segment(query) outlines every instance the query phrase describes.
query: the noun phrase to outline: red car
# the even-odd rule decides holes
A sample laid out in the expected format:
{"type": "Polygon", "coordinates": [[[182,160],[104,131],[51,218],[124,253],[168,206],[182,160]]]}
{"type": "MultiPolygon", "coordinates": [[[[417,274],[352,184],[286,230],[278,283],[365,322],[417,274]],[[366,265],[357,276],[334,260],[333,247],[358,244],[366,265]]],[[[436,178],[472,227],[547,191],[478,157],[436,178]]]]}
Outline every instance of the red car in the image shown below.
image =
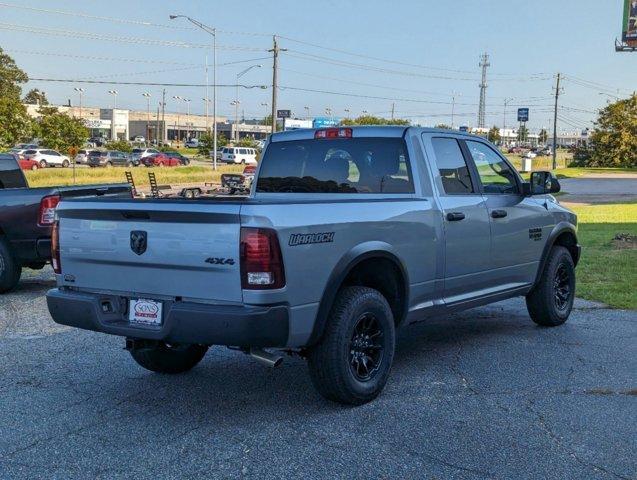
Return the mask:
{"type": "Polygon", "coordinates": [[[36,170],[40,168],[39,163],[36,161],[31,159],[21,158],[18,161],[19,165],[22,170],[36,170]]]}
{"type": "Polygon", "coordinates": [[[147,167],[174,167],[182,165],[181,159],[168,155],[164,153],[158,153],[142,158],[142,163],[147,167]]]}

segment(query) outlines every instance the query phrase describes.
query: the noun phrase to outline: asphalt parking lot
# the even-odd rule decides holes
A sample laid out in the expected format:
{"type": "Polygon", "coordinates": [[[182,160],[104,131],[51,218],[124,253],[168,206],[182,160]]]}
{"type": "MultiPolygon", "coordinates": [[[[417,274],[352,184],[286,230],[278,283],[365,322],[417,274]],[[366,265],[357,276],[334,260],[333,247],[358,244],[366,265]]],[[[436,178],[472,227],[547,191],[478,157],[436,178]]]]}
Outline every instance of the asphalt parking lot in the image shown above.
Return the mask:
{"type": "Polygon", "coordinates": [[[556,329],[539,328],[529,320],[521,300],[508,301],[402,330],[395,363],[386,391],[375,402],[358,408],[347,408],[326,402],[312,389],[303,360],[289,357],[278,370],[268,370],[243,354],[216,347],[192,373],[176,376],[153,375],[133,363],[119,338],[58,327],[50,320],[41,294],[52,285],[50,270],[29,274],[16,292],[0,298],[0,478],[159,478],[191,477],[256,478],[594,478],[637,478],[637,312],[607,309],[591,302],[578,302],[569,323],[556,329]]]}

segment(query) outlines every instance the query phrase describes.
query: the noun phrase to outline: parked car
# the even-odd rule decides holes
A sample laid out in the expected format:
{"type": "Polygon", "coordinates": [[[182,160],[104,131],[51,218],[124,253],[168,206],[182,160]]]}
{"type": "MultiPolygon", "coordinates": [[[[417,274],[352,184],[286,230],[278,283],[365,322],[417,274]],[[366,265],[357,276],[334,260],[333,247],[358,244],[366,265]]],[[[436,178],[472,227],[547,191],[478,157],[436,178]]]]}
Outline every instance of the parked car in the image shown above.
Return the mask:
{"type": "Polygon", "coordinates": [[[33,160],[29,160],[18,154],[12,151],[17,149],[12,149],[7,152],[0,152],[0,155],[12,155],[17,162],[21,170],[37,170],[39,167],[39,163],[33,160]]]}
{"type": "Polygon", "coordinates": [[[103,138],[105,137],[100,137],[98,136],[96,137],[91,137],[89,140],[89,142],[93,144],[97,147],[101,147],[105,145],[108,141],[108,139],[103,138]]]}
{"type": "Polygon", "coordinates": [[[221,160],[222,162],[238,164],[257,164],[257,152],[254,148],[240,147],[224,147],[222,150],[221,160]]]}
{"type": "Polygon", "coordinates": [[[131,167],[139,165],[139,161],[134,160],[128,156],[125,152],[111,150],[103,151],[96,150],[89,153],[88,160],[88,165],[91,167],[103,167],[122,166],[131,167]]]}
{"type": "Polygon", "coordinates": [[[130,157],[134,162],[141,163],[142,159],[148,156],[160,153],[160,151],[156,149],[152,148],[133,148],[130,157]]]}
{"type": "Polygon", "coordinates": [[[198,148],[199,146],[199,141],[197,138],[193,138],[188,140],[187,140],[184,145],[185,147],[190,148],[198,148]]]}
{"type": "Polygon", "coordinates": [[[508,153],[511,154],[519,154],[523,152],[523,148],[519,147],[520,146],[517,146],[508,148],[507,154],[508,153]]]}
{"type": "Polygon", "coordinates": [[[109,197],[131,197],[129,185],[93,185],[78,187],[58,187],[30,188],[14,154],[0,154],[0,293],[7,292],[17,285],[23,267],[41,269],[51,258],[51,231],[55,217],[55,208],[61,199],[80,197],[89,197],[99,195],[109,197]]]}
{"type": "Polygon", "coordinates": [[[152,155],[144,157],[141,161],[144,166],[149,167],[172,167],[181,166],[182,162],[180,158],[171,155],[167,153],[157,153],[152,155]]]}
{"type": "Polygon", "coordinates": [[[49,149],[31,149],[24,152],[24,157],[27,159],[37,161],[39,164],[40,168],[54,167],[58,166],[66,168],[70,166],[70,160],[68,156],[60,154],[59,152],[49,149]]]}
{"type": "Polygon", "coordinates": [[[82,165],[88,164],[88,158],[90,153],[98,150],[90,149],[79,149],[74,159],[75,164],[82,165]]]}
{"type": "Polygon", "coordinates": [[[538,156],[537,153],[536,153],[532,151],[528,151],[521,155],[523,158],[527,158],[532,159],[537,157],[538,156]]]}
{"type": "Polygon", "coordinates": [[[138,135],[134,137],[133,137],[132,141],[135,142],[139,143],[143,143],[146,141],[144,136],[138,135]]]}
{"type": "Polygon", "coordinates": [[[190,164],[190,159],[187,157],[176,151],[166,151],[165,154],[171,157],[179,159],[182,165],[186,166],[190,164]]]}
{"type": "Polygon", "coordinates": [[[339,403],[362,405],[379,395],[389,376],[395,351],[396,329],[435,316],[524,295],[530,318],[539,325],[555,327],[568,319],[575,297],[575,267],[579,258],[576,215],[558,203],[552,195],[560,190],[558,179],[550,172],[534,172],[526,183],[506,157],[482,137],[446,130],[411,127],[350,127],[290,131],[271,134],[249,197],[215,198],[108,201],[102,200],[62,202],[58,208],[59,225],[54,249],[58,287],[47,293],[48,308],[56,323],[122,336],[134,360],[148,370],[165,373],[185,372],[199,363],[211,345],[233,346],[270,366],[278,365],[284,357],[265,348],[296,352],[308,360],[310,378],[320,394],[339,403]],[[94,224],[103,222],[108,218],[108,232],[96,232],[94,224]]]}

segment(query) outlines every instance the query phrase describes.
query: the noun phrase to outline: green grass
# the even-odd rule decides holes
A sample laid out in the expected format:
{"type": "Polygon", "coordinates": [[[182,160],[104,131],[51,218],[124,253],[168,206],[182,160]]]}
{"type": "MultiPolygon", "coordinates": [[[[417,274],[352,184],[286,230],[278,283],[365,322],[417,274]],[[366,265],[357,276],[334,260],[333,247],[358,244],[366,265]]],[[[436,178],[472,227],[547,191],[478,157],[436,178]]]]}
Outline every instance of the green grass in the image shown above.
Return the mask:
{"type": "Polygon", "coordinates": [[[637,249],[620,249],[613,245],[613,239],[617,233],[626,233],[637,236],[637,203],[607,204],[570,206],[578,214],[579,228],[578,235],[582,250],[582,256],[577,269],[577,296],[585,299],[599,301],[617,308],[637,309],[637,249]]]}
{"type": "MultiPolygon", "coordinates": [[[[107,168],[76,168],[76,180],[75,184],[116,183],[126,182],[125,171],[131,171],[137,186],[149,185],[148,173],[154,171],[159,184],[206,183],[204,182],[220,183],[220,175],[224,173],[239,173],[243,171],[244,165],[224,165],[219,166],[218,171],[213,171],[211,167],[198,166],[155,168],[138,167],[134,168],[117,167],[107,168]]],[[[51,168],[25,172],[30,186],[34,187],[74,185],[72,169],[51,168]]]]}

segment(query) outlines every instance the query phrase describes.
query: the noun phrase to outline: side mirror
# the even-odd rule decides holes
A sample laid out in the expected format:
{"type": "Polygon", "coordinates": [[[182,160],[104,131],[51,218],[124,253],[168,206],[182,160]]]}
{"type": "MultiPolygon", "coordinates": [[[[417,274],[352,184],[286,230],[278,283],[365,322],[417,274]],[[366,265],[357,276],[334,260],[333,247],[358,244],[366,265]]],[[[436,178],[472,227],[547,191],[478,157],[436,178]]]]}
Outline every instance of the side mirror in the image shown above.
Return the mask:
{"type": "Polygon", "coordinates": [[[544,171],[531,172],[530,183],[527,190],[529,195],[539,195],[557,193],[562,189],[556,176],[552,172],[544,171]]]}

